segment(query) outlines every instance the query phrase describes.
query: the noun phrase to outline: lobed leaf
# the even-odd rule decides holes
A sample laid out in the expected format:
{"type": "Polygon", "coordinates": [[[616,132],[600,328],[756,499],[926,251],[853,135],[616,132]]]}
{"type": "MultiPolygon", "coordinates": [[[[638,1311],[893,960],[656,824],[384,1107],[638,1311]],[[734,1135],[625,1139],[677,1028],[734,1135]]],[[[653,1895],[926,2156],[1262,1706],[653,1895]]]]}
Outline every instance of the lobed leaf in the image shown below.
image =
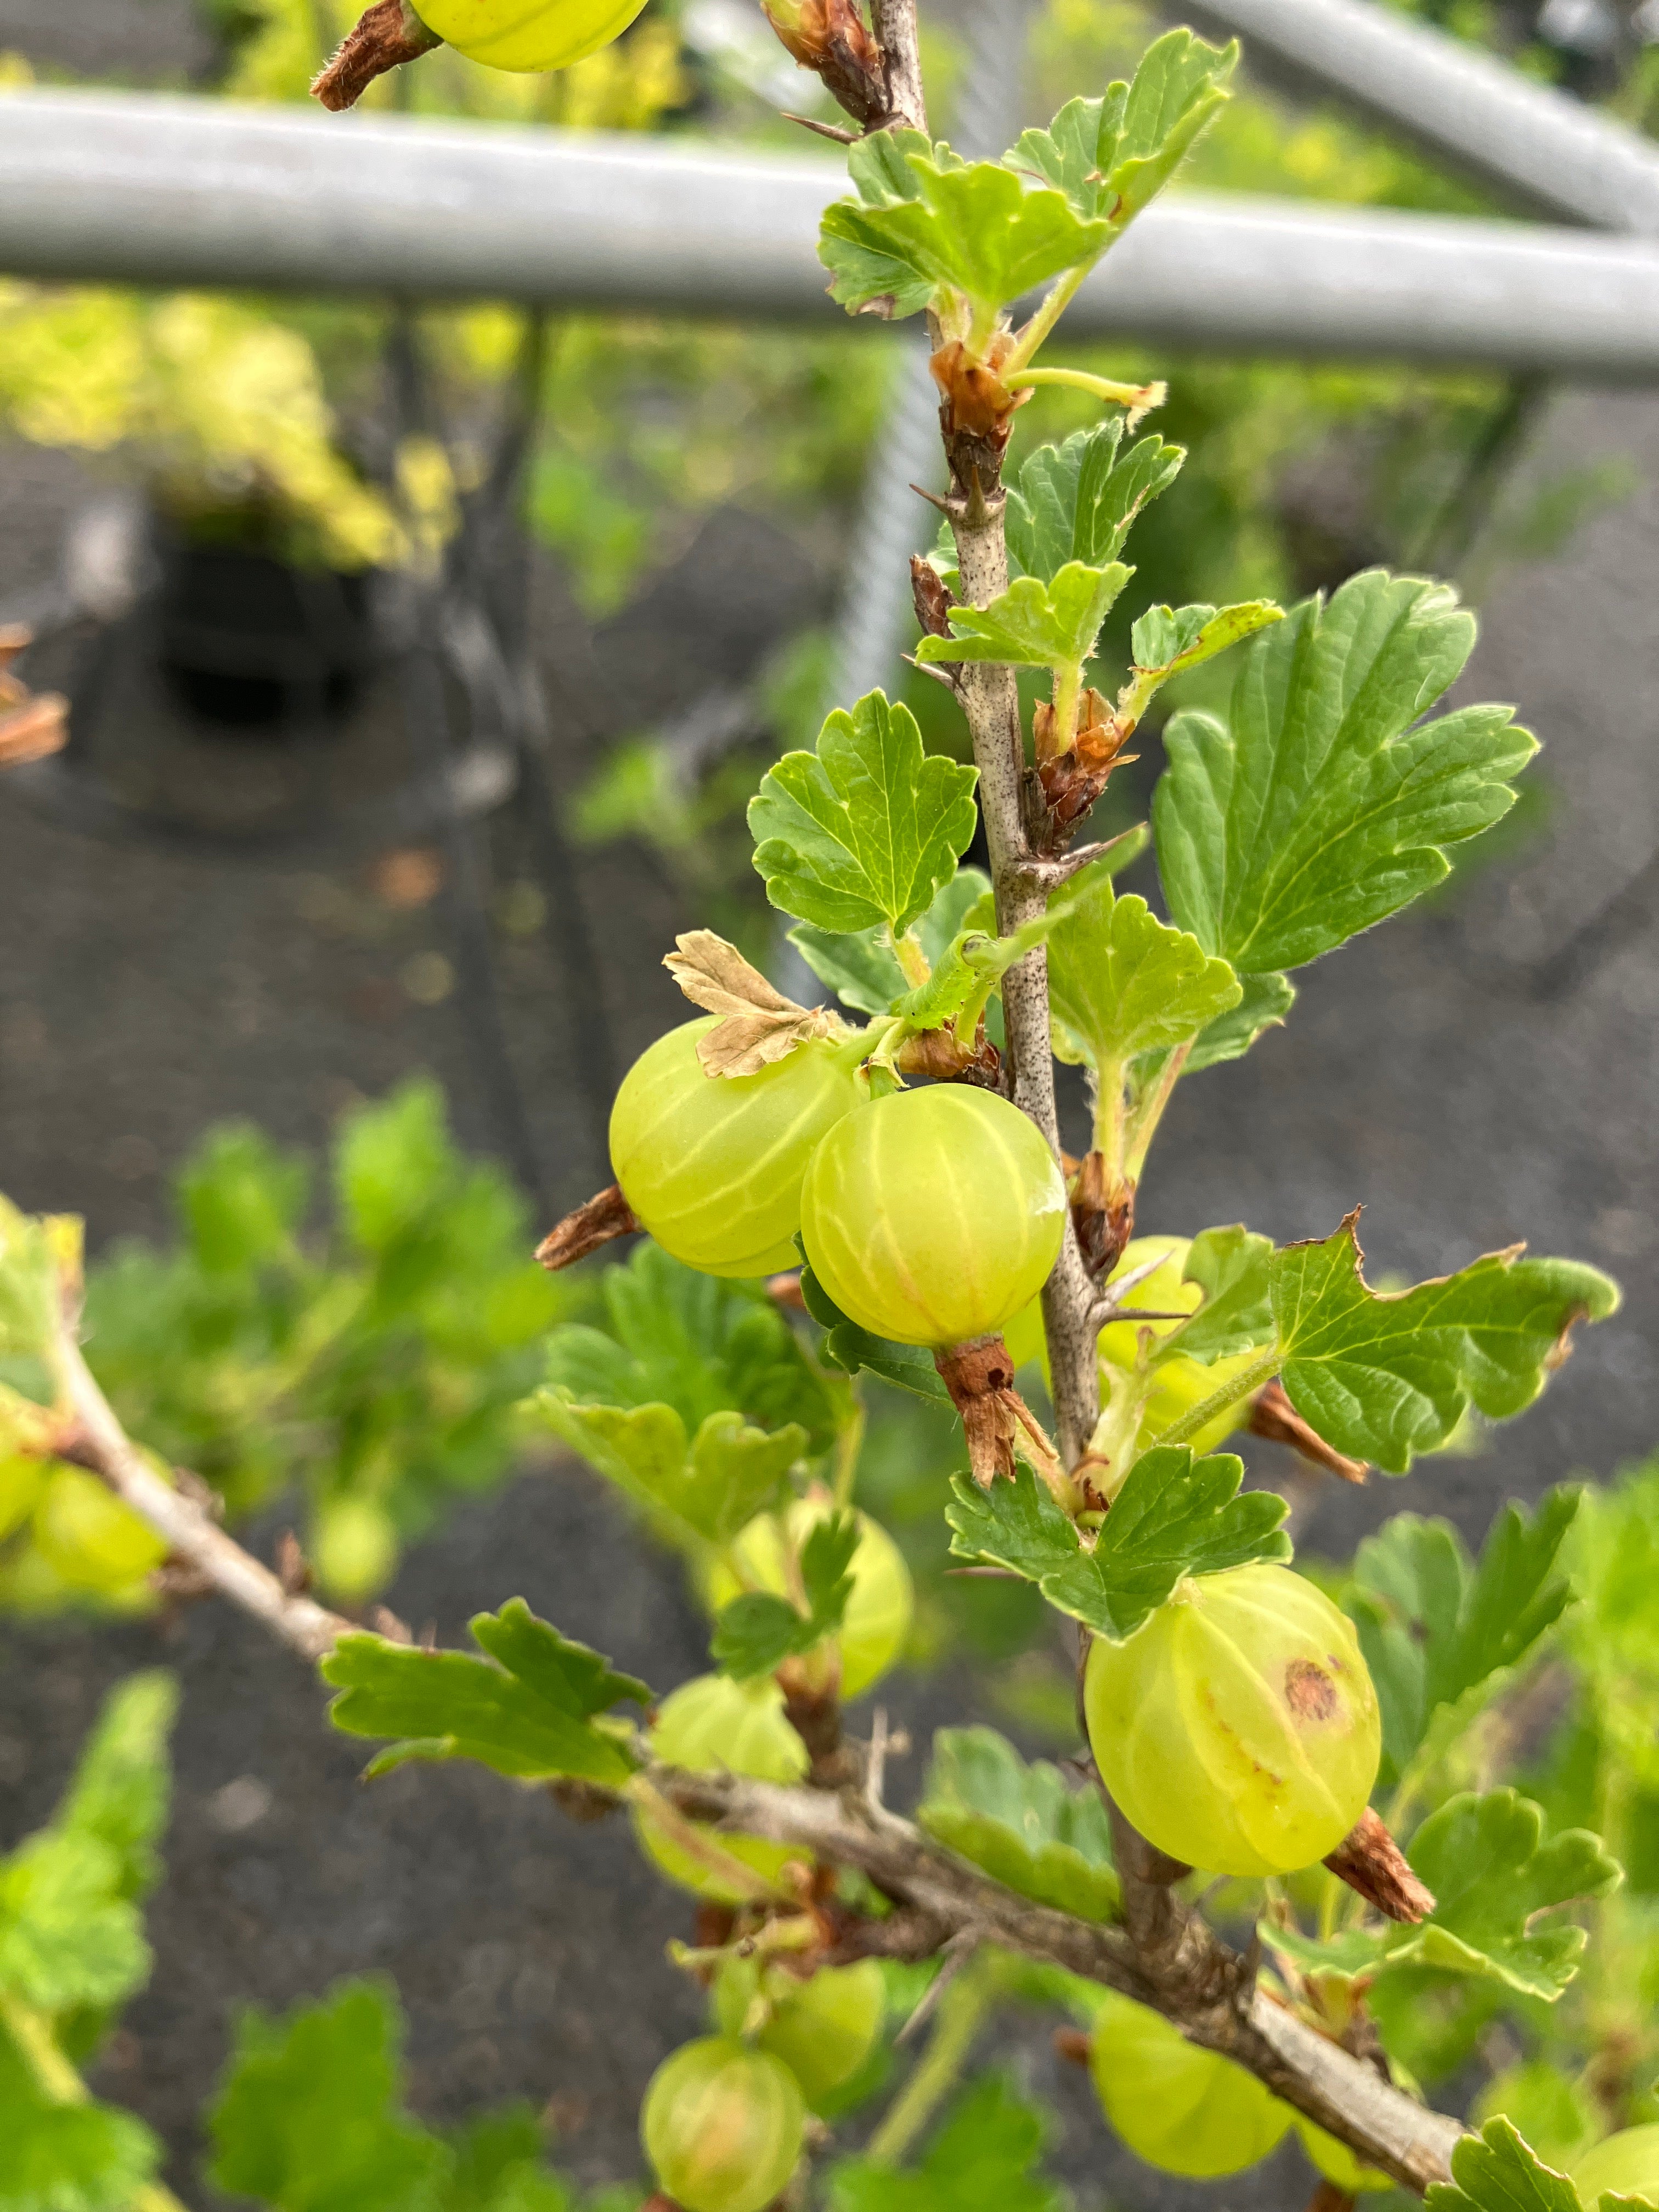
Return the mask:
{"type": "Polygon", "coordinates": [[[1564,1353],[1571,1328],[1580,1319],[1601,1320],[1617,1310],[1620,1293],[1609,1278],[1582,1262],[1520,1257],[1520,1248],[1486,1255],[1457,1273],[1398,1293],[1374,1293],[1364,1280],[1353,1215],[1327,1241],[1285,1246],[1269,1262],[1270,1292],[1277,1340],[1284,1355],[1281,1383],[1298,1412],[1337,1449],[1396,1474],[1407,1470],[1414,1454],[1443,1445],[1471,1403],[1491,1419],[1512,1417],[1534,1401],[1564,1353]]]}
{"type": "Polygon", "coordinates": [[[769,771],[748,811],[749,826],[757,842],[754,860],[772,903],[810,923],[841,933],[882,927],[902,935],[927,912],[975,833],[976,769],[924,752],[920,731],[909,710],[876,690],[860,701],[851,714],[837,709],[824,723],[815,753],[787,753],[769,771]]]}
{"type": "MultiPolygon", "coordinates": [[[[908,988],[884,926],[851,934],[832,933],[803,922],[787,935],[817,978],[836,992],[843,1004],[871,1015],[885,1014],[908,988]]],[[[964,927],[969,912],[991,888],[988,877],[975,867],[960,867],[942,886],[912,931],[932,969],[944,958],[964,927]]]]}
{"type": "Polygon", "coordinates": [[[1257,632],[1283,620],[1283,610],[1273,602],[1255,601],[1220,608],[1197,604],[1175,611],[1165,605],[1152,606],[1132,627],[1131,645],[1136,678],[1162,683],[1197,666],[1257,632]]]}
{"type": "Polygon", "coordinates": [[[1562,1567],[1562,1551],[1579,1512],[1582,1492],[1567,1486],[1547,1494],[1531,1517],[1515,1502],[1504,1505],[1488,1534],[1478,1566],[1473,1565],[1455,1529],[1447,1522],[1399,1514],[1358,1547],[1347,1602],[1376,1690],[1382,1719],[1383,1757],[1379,1782],[1391,1790],[1420,1753],[1432,1759],[1466,1728],[1559,1618],[1572,1593],[1562,1567]]]}
{"type": "Polygon", "coordinates": [[[177,1679],[163,1669],[149,1669],[130,1676],[110,1692],[82,1753],[68,1790],[53,1819],[58,1832],[91,1838],[115,1855],[117,1895],[138,1899],[153,1887],[163,1869],[156,1847],[166,1828],[170,1801],[169,1737],[178,1705],[177,1679]]]}
{"type": "Polygon", "coordinates": [[[1003,1736],[986,1726],[938,1730],[917,1821],[928,1834],[1018,1893],[1093,1923],[1108,1923],[1119,1916],[1120,1890],[1112,1862],[1109,1820],[1100,1795],[1091,1788],[1073,1789],[1060,1769],[1045,1761],[1024,1762],[1003,1736]]]}
{"type": "Polygon", "coordinates": [[[106,2007],[118,2002],[144,1984],[152,1960],[137,1909],[121,1889],[125,1869],[119,1853],[94,1834],[48,1828],[28,1838],[0,1863],[0,1992],[37,2011],[55,2014],[76,2007],[106,2007]]]}
{"type": "Polygon", "coordinates": [[[1583,2212],[1577,2196],[1569,2178],[1544,2165],[1507,2119],[1499,2117],[1487,2122],[1479,2136],[1466,2133],[1453,2148],[1450,2160],[1452,2182],[1431,2184],[1425,2196],[1426,2212],[1583,2212]]]}
{"type": "Polygon", "coordinates": [[[1186,1577],[1216,1572],[1259,1559],[1287,1560],[1291,1547],[1280,1526],[1288,1510],[1282,1498],[1263,1491],[1239,1496],[1243,1463],[1231,1454],[1196,1459],[1185,1446],[1149,1449],[1136,1461],[1092,1542],[1086,1541],[1027,1469],[1020,1468],[1013,1482],[998,1480],[984,1492],[962,1477],[953,1479],[954,1502],[946,1507],[955,1556],[999,1564],[1038,1585],[1048,1601],[1114,1643],[1127,1639],[1186,1577]]]}
{"type": "Polygon", "coordinates": [[[1047,130],[1027,130],[1006,159],[1035,172],[1064,192],[1079,216],[1108,221],[1114,239],[1165,185],[1197,137],[1227,98],[1226,83],[1238,57],[1237,42],[1215,50],[1184,27],[1169,31],[1146,50],[1130,83],[1116,82],[1098,100],[1075,99],[1065,105],[1047,130]]]}
{"type": "Polygon", "coordinates": [[[1001,2075],[988,2074],[971,2082],[957,2094],[915,2165],[901,2170],[861,2155],[836,2161],[829,2174],[829,2212],[1062,2212],[1068,2201],[1064,2191],[1034,2171],[1048,2132],[1046,2117],[1039,2106],[1026,2101],[1001,2075]]]}
{"type": "Polygon", "coordinates": [[[332,1723],[348,1734],[397,1739],[373,1759],[366,1773],[372,1778],[410,1759],[473,1759],[507,1777],[528,1780],[566,1777],[616,1786],[634,1771],[619,1731],[598,1718],[618,1701],[649,1702],[645,1684],[612,1670],[605,1658],[534,1617],[522,1599],[513,1599],[495,1614],[477,1614],[469,1626],[483,1656],[397,1645],[368,1633],[343,1636],[319,1668],[324,1679],[340,1692],[329,1706],[332,1723]]]}
{"type": "Polygon", "coordinates": [[[450,2162],[446,2148],[402,2108],[400,2055],[402,2021],[392,1990],[378,1981],[361,1980],[340,1984],[326,2000],[276,2020],[251,2010],[240,2019],[228,2077],[208,2119],[214,2154],[210,2172],[216,2188],[284,2212],[437,2212],[439,2192],[450,2162]]]}
{"type": "Polygon", "coordinates": [[[843,1511],[814,1524],[807,1536],[799,1561],[806,1608],[803,1611],[787,1598],[766,1592],[745,1592],[721,1608],[710,1649],[719,1668],[741,1682],[774,1671],[788,1656],[807,1651],[840,1629],[853,1589],[851,1565],[861,1538],[854,1515],[843,1511]]]}
{"type": "Polygon", "coordinates": [[[1173,483],[1185,459],[1185,450],[1150,434],[1121,452],[1124,418],[1117,415],[1067,438],[1062,445],[1040,447],[1027,457],[1006,495],[1004,523],[1012,576],[1030,575],[1046,584],[1073,562],[1102,568],[1116,561],[1131,527],[1145,507],[1173,483]]]}
{"type": "Polygon", "coordinates": [[[1176,716],[1164,732],[1170,764],[1155,793],[1153,819],[1160,873],[1173,919],[1244,975],[1299,967],[1401,908],[1449,873],[1445,848],[1492,826],[1514,804],[1513,781],[1537,748],[1502,706],[1470,706],[1424,725],[1418,720],[1462,672],[1475,629],[1449,587],[1372,570],[1349,580],[1328,602],[1309,599],[1251,647],[1235,680],[1227,720],[1194,712],[1176,716]]]}
{"type": "Polygon", "coordinates": [[[906,133],[875,157],[848,164],[858,197],[833,202],[822,216],[818,252],[832,276],[831,295],[851,313],[871,308],[900,317],[958,294],[972,303],[975,321],[986,325],[999,309],[1062,271],[1093,259],[1110,238],[1109,223],[1080,215],[1063,191],[1030,185],[1011,169],[994,162],[962,163],[943,145],[927,149],[916,133],[906,133]]]}
{"type": "Polygon", "coordinates": [[[1102,623],[1133,570],[1116,562],[1099,569],[1074,561],[1063,567],[1046,584],[1030,575],[1018,578],[985,609],[952,605],[948,615],[954,634],[949,638],[928,635],[919,642],[915,658],[922,665],[971,661],[1057,669],[1079,667],[1092,656],[1102,623]]]}
{"type": "Polygon", "coordinates": [[[1271,1240],[1237,1224],[1205,1231],[1190,1242],[1182,1279],[1200,1285],[1205,1299],[1191,1318],[1155,1348],[1155,1358],[1191,1357],[1206,1364],[1272,1341],[1273,1328],[1270,1296],[1271,1240]]]}
{"type": "Polygon", "coordinates": [[[1110,873],[1092,866],[1081,871],[1050,897],[1048,964],[1052,1011],[1071,1042],[1103,1079],[1121,1080],[1121,1071],[1140,1054],[1183,1044],[1238,1002],[1241,987],[1227,963],[1207,957],[1195,938],[1165,925],[1152,915],[1142,897],[1115,896],[1110,873]]]}
{"type": "Polygon", "coordinates": [[[134,2116],[96,2100],[69,2105],[59,2103],[42,2091],[21,2052],[0,2027],[0,2212],[129,2212],[161,2166],[163,2147],[152,2131],[134,2116]]]}

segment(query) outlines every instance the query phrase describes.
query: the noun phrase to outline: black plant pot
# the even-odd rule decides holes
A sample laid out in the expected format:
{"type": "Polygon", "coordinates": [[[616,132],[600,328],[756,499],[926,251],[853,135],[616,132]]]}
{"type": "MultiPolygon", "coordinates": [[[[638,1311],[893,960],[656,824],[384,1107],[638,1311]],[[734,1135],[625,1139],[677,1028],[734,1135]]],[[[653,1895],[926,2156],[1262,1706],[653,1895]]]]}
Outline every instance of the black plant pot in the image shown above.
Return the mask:
{"type": "Polygon", "coordinates": [[[173,690],[199,720],[231,730],[276,733],[298,720],[314,726],[337,718],[355,702],[372,656],[369,574],[296,567],[264,551],[192,538],[167,523],[157,526],[159,660],[173,690]]]}

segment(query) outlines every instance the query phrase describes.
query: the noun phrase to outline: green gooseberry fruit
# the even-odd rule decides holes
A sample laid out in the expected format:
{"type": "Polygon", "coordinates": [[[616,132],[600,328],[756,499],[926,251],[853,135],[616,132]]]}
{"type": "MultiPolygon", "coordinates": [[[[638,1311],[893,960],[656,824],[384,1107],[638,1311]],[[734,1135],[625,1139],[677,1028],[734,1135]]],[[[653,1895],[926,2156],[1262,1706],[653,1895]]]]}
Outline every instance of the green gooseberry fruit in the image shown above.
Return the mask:
{"type": "Polygon", "coordinates": [[[845,1967],[822,1968],[803,1981],[779,1965],[768,1966],[757,1977],[747,1962],[730,1961],[714,1984],[714,2006],[717,2026],[732,2038],[744,2033],[757,1994],[770,2009],[753,2039],[757,2047],[785,2063],[795,2077],[809,2105],[815,2106],[857,2074],[866,2061],[880,2033],[885,2007],[885,1984],[878,1962],[869,1959],[845,1967]]]}
{"type": "MultiPolygon", "coordinates": [[[[898,1659],[908,1636],[914,1613],[913,1583],[905,1560],[890,1534],[861,1511],[858,1514],[859,1543],[850,1569],[853,1586],[837,1641],[841,1664],[840,1695],[850,1700],[869,1687],[898,1659]]],[[[785,1595],[787,1553],[798,1550],[813,1525],[835,1510],[827,1498],[795,1500],[787,1510],[787,1529],[782,1516],[769,1512],[757,1516],[740,1531],[731,1547],[733,1562],[747,1580],[742,1581],[724,1561],[713,1565],[706,1579],[705,1595],[711,1610],[717,1612],[747,1587],[785,1595]]]]}
{"type": "Polygon", "coordinates": [[[328,1594],[346,1603],[359,1603],[373,1596],[390,1581],[399,1561],[400,1544],[396,1525],[383,1506],[372,1498],[346,1493],[326,1499],[319,1509],[311,1533],[310,1556],[319,1583],[328,1594]]]}
{"type": "Polygon", "coordinates": [[[1649,2124],[1620,2130],[1601,2141],[1577,2160],[1570,2169],[1570,2177],[1586,2212],[1593,2212],[1604,2193],[1636,2197],[1659,2207],[1659,2124],[1649,2124]]]}
{"type": "Polygon", "coordinates": [[[643,0],[423,0],[416,13],[428,28],[466,57],[501,70],[519,73],[551,71],[564,69],[615,40],[641,13],[643,0]]]}
{"type": "Polygon", "coordinates": [[[1109,1995],[1097,2019],[1090,2040],[1090,2067],[1097,2095],[1109,2124],[1133,2154],[1162,2171],[1199,2180],[1230,2175],[1259,2161],[1275,2148],[1291,2124],[1291,2110],[1237,2063],[1191,2044],[1160,2014],[1124,1996],[1109,1995]]]}
{"type": "MultiPolygon", "coordinates": [[[[1206,1364],[1179,1355],[1153,1369],[1143,1407],[1137,1443],[1142,1449],[1190,1410],[1250,1365],[1258,1355],[1253,1350],[1206,1364]]],[[[1162,1264],[1133,1287],[1126,1302],[1137,1309],[1191,1315],[1203,1301],[1200,1285],[1182,1279],[1191,1239],[1158,1235],[1131,1240],[1109,1279],[1109,1284],[1163,1254],[1162,1264]]],[[[1103,1396],[1124,1386],[1121,1377],[1137,1368],[1142,1330],[1160,1342],[1182,1324],[1170,1322],[1110,1323],[1100,1333],[1099,1347],[1103,1396]]],[[[1212,1451],[1249,1416],[1249,1402],[1242,1399],[1217,1416],[1188,1441],[1196,1456],[1212,1451]]]]}
{"type": "Polygon", "coordinates": [[[50,1463],[40,1457],[20,1453],[0,1455],[0,1538],[3,1538],[27,1521],[34,1510],[48,1476],[50,1463]]]}
{"type": "Polygon", "coordinates": [[[1341,1841],[1364,1810],[1381,1759],[1378,1702],[1351,1621],[1312,1583],[1280,1565],[1260,1563],[1185,1581],[1122,1644],[1094,1640],[1085,1669],[1085,1706],[1091,1745],[1106,1787],[1127,1819],[1159,1850],[1212,1873],[1246,1876],[1288,1872],[1319,1861],[1341,1841]]]}
{"type": "MultiPolygon", "coordinates": [[[[810,1764],[805,1747],[785,1716],[782,1692],[769,1676],[741,1685],[721,1674],[696,1677],[669,1695],[658,1708],[649,1741],[653,1758],[696,1773],[729,1771],[779,1784],[799,1782],[810,1764]]],[[[748,1893],[714,1868],[704,1865],[679,1841],[647,1815],[636,1811],[634,1820],[639,1843],[668,1879],[712,1901],[733,1905],[747,1901],[748,1893]]],[[[800,1848],[696,1825],[720,1852],[741,1862],[769,1882],[776,1883],[786,1863],[810,1856],[800,1848]]]]}
{"type": "Polygon", "coordinates": [[[836,1040],[811,1039],[753,1076],[708,1078],[696,1058],[696,1042],[715,1025],[713,1017],[683,1024],[653,1043],[627,1073],[615,1100],[609,1127],[612,1168],[629,1207],[659,1244],[683,1263],[714,1275],[740,1278],[763,1275],[796,1264],[794,1237],[801,1224],[801,1183],[819,1139],[866,1096],[856,1073],[862,1034],[836,1040]]]}
{"type": "Polygon", "coordinates": [[[53,1465],[34,1510],[31,1528],[36,1546],[50,1567],[74,1590],[101,1594],[127,1591],[161,1565],[169,1548],[167,1542],[93,1474],[61,1462],[53,1465]]]}
{"type": "Polygon", "coordinates": [[[720,2034],[694,2040],[671,2055],[651,2078],[641,2110],[641,2141],[660,2188],[686,2212],[762,2212],[785,2188],[799,2160],[806,2118],[801,2092],[790,2069],[774,2056],[720,2034]]]}
{"type": "Polygon", "coordinates": [[[1044,1138],[1025,1115],[995,1094],[960,1085],[938,1085],[881,1097],[838,1122],[814,1152],[802,1193],[801,1235],[813,1273],[841,1310],[867,1331],[902,1343],[939,1347],[972,1341],[999,1331],[1036,1296],[1059,1255],[1067,1216],[1065,1185],[1044,1138]]]}

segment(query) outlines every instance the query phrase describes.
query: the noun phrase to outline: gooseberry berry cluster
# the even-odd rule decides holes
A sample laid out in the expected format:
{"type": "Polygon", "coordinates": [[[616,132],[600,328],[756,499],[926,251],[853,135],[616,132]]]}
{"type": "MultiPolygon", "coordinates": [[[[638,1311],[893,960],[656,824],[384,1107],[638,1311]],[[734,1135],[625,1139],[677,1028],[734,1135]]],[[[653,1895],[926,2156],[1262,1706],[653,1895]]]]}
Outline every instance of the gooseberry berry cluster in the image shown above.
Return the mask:
{"type": "MultiPolygon", "coordinates": [[[[834,2203],[935,2203],[884,2188],[1019,1953],[1042,1966],[1038,1996],[1071,2006],[1105,2117],[1148,2164],[1193,2179],[1235,2173],[1295,2134],[1331,2193],[1454,2178],[1477,2212],[1659,2193],[1652,2125],[1579,2127],[1553,2176],[1498,2114],[1474,2155],[1410,2094],[1412,2058],[1388,2044],[1389,1974],[1462,1978],[1541,2009],[1568,1986],[1581,1947],[1548,1914],[1613,1890],[1620,1870],[1587,1831],[1556,1834],[1462,1741],[1563,1615],[1568,1502],[1502,1528],[1477,1569],[1450,1530],[1401,1516],[1330,1590],[1291,1566],[1285,1501],[1223,1448],[1243,1429],[1336,1477],[1393,1472],[1528,1404],[1617,1290],[1594,1269],[1504,1249],[1417,1288],[1377,1296],[1365,1282],[1352,1215],[1323,1238],[1280,1247],[1236,1224],[1180,1236],[1134,1234],[1146,1153],[1179,1082],[1252,1049],[1290,1011],[1292,971],[1396,910],[1447,872],[1446,848],[1500,818],[1534,745],[1499,708],[1419,722],[1463,665],[1473,631],[1447,590],[1375,570],[1304,605],[1146,609],[1115,702],[1090,682],[1135,518],[1176,476],[1180,451],[1134,429],[1164,392],[1032,362],[1086,275],[1176,168],[1224,98],[1234,53],[1170,30],[1127,82],[1073,102],[997,161],[968,163],[928,135],[907,5],[779,3],[777,27],[860,126],[820,251],[849,312],[927,313],[950,483],[943,540],[913,571],[917,653],[963,712],[975,765],[926,753],[915,718],[873,691],[769,769],[750,809],[757,874],[839,1008],[798,1004],[708,930],[683,935],[666,963],[700,1013],[653,1042],[621,1083],[609,1124],[614,1184],[555,1227],[540,1256],[559,1267],[623,1235],[649,1238],[603,1293],[608,1316],[557,1331],[538,1407],[684,1560],[711,1625],[710,1669],[660,1698],[514,1601],[471,1623],[479,1656],[349,1629],[260,1568],[236,1583],[323,1663],[342,1729],[392,1741],[379,1762],[468,1756],[587,1815],[626,1809],[642,1853],[696,1902],[691,1941],[672,1950],[706,1999],[708,2028],[657,2068],[640,2119],[659,2203],[692,2212],[802,2206],[833,2117],[894,2062],[893,2014],[939,2009],[933,2042],[834,2203]],[[970,1574],[1024,1583],[1064,1622],[1088,1753],[1066,1771],[1030,1765],[990,1731],[941,1732],[916,1826],[887,1810],[885,1717],[854,1741],[843,1712],[905,1656],[915,1613],[907,1557],[857,1500],[867,1375],[956,1410],[965,1468],[939,1488],[951,1554],[970,1574]],[[1072,842],[1158,691],[1235,646],[1243,658],[1227,717],[1187,710],[1168,722],[1150,827],[1092,849],[1072,842]],[[1089,394],[1103,418],[1009,465],[1016,413],[1044,380],[1089,394]],[[1055,1059],[1086,1068],[1089,1136],[1080,1158],[1061,1151],[1055,1059]],[[1115,879],[1151,843],[1164,916],[1115,879]],[[1215,1887],[1250,1933],[1224,1944],[1200,1906],[1215,1887]],[[982,824],[991,878],[959,865],[982,824]],[[1027,718],[1016,671],[1048,685],[1027,718]]],[[[64,1585],[144,1588],[175,1500],[83,1413],[46,1232],[0,1211],[0,1350],[69,1389],[46,1405],[0,1382],[0,1419],[51,1437],[0,1460],[0,1510],[64,1585]]],[[[503,69],[561,67],[623,29],[635,6],[376,3],[362,35],[385,67],[441,38],[503,69]]],[[[330,1583],[367,1595],[386,1568],[386,1528],[349,1499],[321,1525],[330,1583]]],[[[350,40],[333,75],[374,74],[350,40]]]]}

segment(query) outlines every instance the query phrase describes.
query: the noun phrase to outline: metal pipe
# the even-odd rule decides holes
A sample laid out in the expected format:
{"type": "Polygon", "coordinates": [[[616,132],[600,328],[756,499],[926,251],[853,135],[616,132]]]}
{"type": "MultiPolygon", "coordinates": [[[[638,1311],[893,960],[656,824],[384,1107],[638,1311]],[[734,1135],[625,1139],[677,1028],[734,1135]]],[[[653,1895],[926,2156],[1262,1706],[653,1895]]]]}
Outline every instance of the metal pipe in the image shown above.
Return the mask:
{"type": "MultiPolygon", "coordinates": [[[[842,186],[839,166],[817,159],[722,151],[667,141],[377,118],[337,118],[172,97],[56,91],[10,94],[0,101],[0,271],[24,276],[143,284],[465,298],[843,325],[814,252],[819,210],[842,186]]],[[[1475,363],[1604,381],[1659,381],[1659,247],[1642,240],[1388,211],[1190,194],[1154,206],[1085,286],[1067,319],[1071,331],[1217,350],[1475,363]]]]}
{"type": "Polygon", "coordinates": [[[1368,0],[1194,0],[1200,18],[1245,40],[1247,52],[1270,54],[1297,76],[1333,89],[1528,210],[1595,228],[1659,236],[1659,149],[1619,120],[1522,76],[1510,64],[1368,0]]]}

